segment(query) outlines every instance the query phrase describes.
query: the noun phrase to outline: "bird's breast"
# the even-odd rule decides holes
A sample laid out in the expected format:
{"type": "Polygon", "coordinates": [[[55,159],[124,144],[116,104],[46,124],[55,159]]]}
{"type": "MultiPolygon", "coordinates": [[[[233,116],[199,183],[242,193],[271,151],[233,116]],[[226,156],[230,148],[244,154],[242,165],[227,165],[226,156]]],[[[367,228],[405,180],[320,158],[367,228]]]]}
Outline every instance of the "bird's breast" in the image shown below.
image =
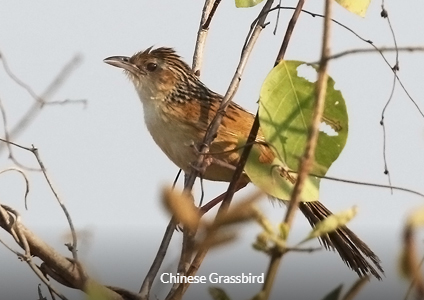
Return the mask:
{"type": "Polygon", "coordinates": [[[193,124],[186,122],[186,116],[177,111],[174,110],[164,103],[149,103],[144,105],[144,113],[146,126],[155,142],[168,157],[172,161],[180,168],[185,171],[189,171],[189,166],[196,158],[195,151],[192,145],[196,145],[199,141],[199,132],[193,124]]]}
{"type": "MultiPolygon", "coordinates": [[[[196,150],[203,140],[209,121],[209,116],[213,112],[207,112],[195,104],[189,103],[143,102],[145,122],[150,133],[155,142],[174,164],[186,172],[191,172],[191,164],[197,160],[197,155],[196,150]]],[[[212,164],[207,168],[203,178],[216,181],[230,181],[234,170],[212,164]]],[[[236,147],[233,141],[230,142],[223,138],[223,134],[218,134],[218,136],[210,147],[210,152],[223,152],[236,147]]],[[[226,154],[219,157],[222,160],[230,164],[234,164],[238,158],[237,150],[235,153],[226,154]]]]}

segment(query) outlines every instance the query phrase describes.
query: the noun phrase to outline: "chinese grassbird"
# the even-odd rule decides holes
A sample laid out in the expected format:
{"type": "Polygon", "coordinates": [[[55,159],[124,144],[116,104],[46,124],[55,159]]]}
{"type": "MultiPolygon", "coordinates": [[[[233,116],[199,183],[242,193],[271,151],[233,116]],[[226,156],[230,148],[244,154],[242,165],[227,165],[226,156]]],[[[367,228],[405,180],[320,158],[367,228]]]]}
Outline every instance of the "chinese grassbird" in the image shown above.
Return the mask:
{"type": "MultiPolygon", "coordinates": [[[[104,62],[123,69],[125,73],[133,83],[143,105],[145,122],[150,133],[156,143],[172,162],[186,172],[190,172],[191,165],[196,159],[196,152],[192,145],[199,145],[202,141],[209,124],[215,115],[223,97],[207,88],[198,78],[187,64],[170,48],[149,48],[130,57],[122,56],[107,57],[104,62]]],[[[253,115],[235,103],[231,103],[228,108],[220,126],[216,137],[210,146],[210,151],[213,155],[213,162],[204,170],[203,178],[208,180],[229,182],[240,156],[240,151],[236,151],[240,137],[247,137],[254,121],[253,115]]],[[[368,246],[349,229],[345,225],[335,231],[325,235],[320,238],[325,248],[337,251],[344,262],[360,276],[370,274],[381,280],[379,272],[383,273],[379,259],[368,246]]],[[[299,208],[312,226],[332,214],[320,201],[301,202],[299,208]]],[[[260,148],[261,156],[272,161],[274,154],[263,142],[254,146],[260,148]]],[[[264,142],[263,136],[260,129],[256,140],[264,142]]],[[[248,176],[244,174],[245,181],[249,181],[248,176]]]]}

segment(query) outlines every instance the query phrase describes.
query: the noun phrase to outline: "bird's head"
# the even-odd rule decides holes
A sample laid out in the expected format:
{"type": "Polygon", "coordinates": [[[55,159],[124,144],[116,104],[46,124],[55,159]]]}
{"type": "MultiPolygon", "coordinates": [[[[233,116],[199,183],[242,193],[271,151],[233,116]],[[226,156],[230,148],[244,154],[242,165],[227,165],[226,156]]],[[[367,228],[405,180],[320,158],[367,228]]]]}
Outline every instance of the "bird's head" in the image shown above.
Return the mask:
{"type": "Polygon", "coordinates": [[[190,81],[188,77],[193,77],[192,72],[190,68],[175,52],[172,48],[160,48],[154,49],[150,48],[139,52],[130,57],[124,56],[114,56],[104,59],[105,63],[124,69],[124,71],[128,77],[133,83],[142,101],[166,100],[170,93],[181,83],[190,81]]]}

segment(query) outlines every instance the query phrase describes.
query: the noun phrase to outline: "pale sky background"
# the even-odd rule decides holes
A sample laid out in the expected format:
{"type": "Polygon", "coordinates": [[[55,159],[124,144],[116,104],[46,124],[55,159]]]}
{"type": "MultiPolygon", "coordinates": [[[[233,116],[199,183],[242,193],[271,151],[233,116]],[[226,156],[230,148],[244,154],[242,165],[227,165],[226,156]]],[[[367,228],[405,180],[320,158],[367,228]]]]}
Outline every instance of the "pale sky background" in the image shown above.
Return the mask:
{"type": "MultiPolygon", "coordinates": [[[[15,74],[40,94],[69,59],[77,53],[83,55],[83,62],[52,100],[86,99],[89,106],[75,105],[46,107],[28,129],[13,141],[27,146],[36,145],[62,200],[66,203],[77,229],[88,232],[89,238],[80,241],[79,253],[90,275],[103,283],[137,291],[156,252],[169,218],[159,200],[161,187],[173,182],[177,169],[156,146],[144,125],[142,107],[132,85],[119,70],[103,63],[104,58],[114,55],[129,55],[151,46],[172,46],[190,65],[203,1],[41,1],[0,1],[0,50],[15,74]]],[[[379,55],[354,55],[331,62],[330,73],[346,100],[350,121],[349,136],[345,149],[329,171],[331,176],[384,184],[389,181],[383,172],[381,112],[390,94],[393,74],[379,55]]],[[[381,283],[373,279],[363,290],[357,299],[402,298],[408,286],[398,275],[397,263],[401,242],[401,231],[408,213],[424,205],[424,199],[407,193],[368,187],[323,181],[319,199],[335,212],[357,205],[360,211],[349,227],[369,245],[381,259],[387,275],[381,283]]],[[[423,175],[424,119],[397,84],[393,100],[386,113],[387,155],[393,185],[424,192],[423,175]]],[[[232,77],[249,27],[261,8],[236,9],[233,1],[223,1],[212,23],[205,53],[205,62],[201,78],[214,91],[224,94],[232,77]]],[[[356,279],[356,274],[348,269],[335,253],[321,251],[313,254],[290,253],[283,259],[274,295],[276,299],[282,294],[319,299],[342,282],[348,288],[356,279]]],[[[63,238],[69,232],[65,217],[40,173],[27,172],[30,180],[29,211],[24,210],[22,177],[12,173],[0,176],[0,201],[20,211],[25,224],[68,257],[63,238]]],[[[272,66],[292,11],[281,11],[277,35],[272,35],[277,13],[269,15],[270,24],[262,34],[248,64],[234,101],[255,112],[261,84],[272,66]]],[[[260,228],[252,224],[241,229],[239,242],[211,252],[199,271],[200,276],[214,272],[224,275],[266,272],[268,261],[265,255],[251,250],[251,244],[260,228]]],[[[385,1],[399,46],[424,46],[423,1],[407,1],[385,1]]],[[[22,299],[35,299],[38,280],[29,268],[1,246],[0,290],[22,299]]],[[[378,46],[394,46],[387,22],[380,17],[380,1],[373,1],[364,20],[335,5],[333,17],[378,46]]],[[[316,61],[319,56],[322,19],[302,14],[286,54],[286,59],[316,61]]],[[[33,101],[24,90],[11,81],[0,69],[0,98],[6,110],[10,128],[15,124],[33,101]]],[[[422,53],[400,53],[400,78],[419,106],[424,108],[422,77],[424,58],[422,53]]],[[[370,47],[342,27],[333,26],[332,52],[370,47]]],[[[249,298],[259,291],[259,285],[221,285],[234,299],[249,298]]],[[[276,225],[283,219],[286,210],[265,200],[260,205],[276,225]]],[[[309,232],[309,226],[299,212],[290,240],[294,244],[309,232]]],[[[179,233],[176,233],[163,270],[173,270],[179,251],[179,233]]],[[[192,285],[186,298],[207,298],[207,284],[192,285]]],[[[226,184],[205,183],[206,200],[224,191],[226,184]]],[[[14,148],[15,155],[24,165],[37,166],[33,155],[14,148]]],[[[304,9],[322,13],[323,1],[309,1],[304,9]]],[[[14,165],[3,151],[1,169],[14,165]]],[[[152,295],[163,297],[162,286],[155,285],[152,295]]],[[[83,294],[62,290],[76,299],[84,299],[83,294]]],[[[283,5],[294,6],[297,1],[283,1],[283,5]]],[[[395,56],[386,54],[393,66],[395,56]]],[[[0,237],[13,244],[3,232],[0,237]]],[[[313,241],[308,246],[317,246],[319,242],[313,241]]]]}

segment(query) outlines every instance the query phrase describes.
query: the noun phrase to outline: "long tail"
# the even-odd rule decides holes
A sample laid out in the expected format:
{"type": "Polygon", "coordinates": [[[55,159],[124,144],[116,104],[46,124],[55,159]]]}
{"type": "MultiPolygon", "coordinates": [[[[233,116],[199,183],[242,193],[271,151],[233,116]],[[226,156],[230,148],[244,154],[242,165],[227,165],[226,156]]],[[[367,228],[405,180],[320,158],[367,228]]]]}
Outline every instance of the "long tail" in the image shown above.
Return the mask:
{"type": "MultiPolygon", "coordinates": [[[[382,278],[380,274],[385,274],[380,264],[380,260],[368,246],[349,229],[345,225],[335,231],[325,235],[320,238],[320,241],[326,249],[336,250],[344,262],[361,277],[367,275],[371,274],[381,281],[382,278]]],[[[313,228],[320,221],[326,218],[332,214],[321,202],[317,201],[311,202],[301,202],[299,208],[308,220],[313,228]]]]}

